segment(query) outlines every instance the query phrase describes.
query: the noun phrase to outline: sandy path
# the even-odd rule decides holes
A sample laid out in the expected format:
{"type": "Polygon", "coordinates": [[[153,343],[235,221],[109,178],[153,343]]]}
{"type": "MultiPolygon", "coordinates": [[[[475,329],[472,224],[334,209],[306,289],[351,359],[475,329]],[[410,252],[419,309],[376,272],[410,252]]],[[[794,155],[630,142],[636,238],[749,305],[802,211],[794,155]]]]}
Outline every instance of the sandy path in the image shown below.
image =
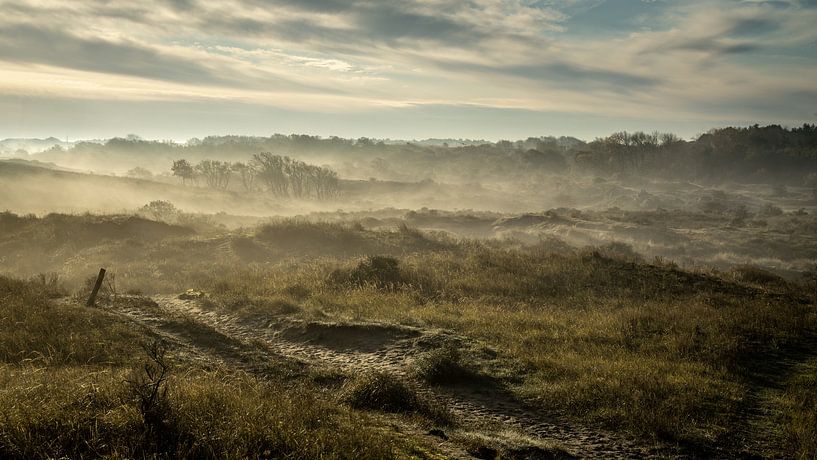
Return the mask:
{"type": "MultiPolygon", "coordinates": [[[[374,370],[384,371],[407,377],[406,370],[412,359],[428,349],[428,344],[445,332],[409,327],[368,323],[333,323],[241,318],[201,308],[196,300],[181,300],[174,296],[155,296],[159,307],[147,308],[137,305],[117,308],[117,312],[146,327],[158,335],[178,345],[182,353],[193,360],[254,371],[252,363],[263,362],[265,358],[283,358],[312,366],[339,370],[352,374],[374,370]],[[188,325],[197,323],[205,327],[193,338],[178,330],[178,318],[184,318],[188,325]],[[174,323],[166,315],[177,318],[174,323]]],[[[616,434],[570,424],[554,415],[528,409],[508,394],[498,389],[462,386],[444,388],[430,387],[414,380],[412,385],[426,397],[448,407],[463,427],[509,433],[548,443],[555,443],[581,458],[656,458],[679,457],[678,453],[669,449],[640,444],[616,434]]]]}

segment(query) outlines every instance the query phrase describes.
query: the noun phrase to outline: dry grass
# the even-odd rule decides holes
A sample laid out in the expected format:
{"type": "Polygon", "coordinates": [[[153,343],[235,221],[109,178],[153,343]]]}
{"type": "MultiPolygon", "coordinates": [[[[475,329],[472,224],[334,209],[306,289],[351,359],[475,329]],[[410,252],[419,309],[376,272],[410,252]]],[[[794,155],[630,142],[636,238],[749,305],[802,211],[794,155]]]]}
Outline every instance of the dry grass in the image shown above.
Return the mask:
{"type": "Polygon", "coordinates": [[[416,359],[412,365],[412,372],[414,376],[430,384],[449,384],[472,380],[476,377],[475,373],[468,366],[458,348],[452,344],[445,344],[437,348],[425,353],[416,359]]]}
{"type": "Polygon", "coordinates": [[[452,417],[445,408],[429,401],[416,393],[411,387],[398,377],[385,372],[370,372],[358,376],[345,384],[340,395],[340,400],[344,403],[358,409],[373,410],[396,413],[411,413],[420,415],[436,423],[448,424],[452,422],[452,417]]]}
{"type": "Polygon", "coordinates": [[[0,403],[4,416],[0,422],[0,455],[4,458],[108,457],[137,458],[168,455],[180,458],[296,458],[309,459],[321,457],[342,458],[395,458],[408,447],[372,428],[362,428],[360,417],[331,403],[319,400],[309,391],[292,389],[246,376],[207,372],[188,373],[170,378],[163,433],[154,433],[149,429],[124,381],[129,375],[124,369],[90,370],[84,367],[39,368],[3,366],[0,370],[0,381],[4,389],[0,394],[0,403]]]}
{"type": "Polygon", "coordinates": [[[801,366],[788,383],[782,402],[784,418],[783,423],[783,428],[789,446],[789,451],[794,453],[796,458],[803,460],[817,458],[817,359],[813,359],[801,366]]]}
{"type": "MultiPolygon", "coordinates": [[[[687,271],[660,260],[645,264],[625,246],[551,251],[548,245],[523,246],[513,242],[439,240],[413,230],[371,231],[352,225],[330,225],[283,222],[263,230],[209,238],[173,238],[137,243],[101,244],[86,250],[84,261],[66,259],[66,266],[87,276],[96,272],[100,260],[112,260],[121,290],[137,288],[145,292],[178,291],[194,287],[210,293],[214,307],[245,315],[285,315],[338,320],[370,320],[447,329],[496,349],[504,366],[490,370],[503,380],[519,399],[574,419],[690,445],[704,453],[715,447],[740,450],[737,428],[758,384],[751,379],[754,370],[775,362],[790,349],[813,343],[817,322],[813,291],[748,266],[724,273],[709,270],[687,271]],[[266,256],[250,261],[229,247],[240,237],[239,247],[264,248],[266,256]],[[286,245],[313,245],[308,257],[296,257],[286,245]],[[325,239],[327,256],[320,257],[325,239]],[[355,246],[339,251],[350,240],[355,246]]],[[[809,403],[810,379],[794,381],[780,409],[790,418],[791,443],[777,447],[788,455],[806,458],[814,450],[807,440],[817,436],[812,417],[797,407],[809,403]]],[[[25,338],[25,332],[12,331],[5,356],[12,356],[49,331],[48,320],[41,320],[40,332],[25,338]]],[[[67,356],[93,357],[92,351],[50,352],[43,346],[38,352],[71,361],[67,356]]],[[[21,321],[40,321],[12,309],[21,321]]]]}
{"type": "Polygon", "coordinates": [[[411,441],[378,428],[362,414],[339,406],[307,383],[295,384],[285,379],[262,380],[242,373],[225,370],[202,371],[177,361],[164,380],[143,373],[156,367],[157,360],[147,362],[152,366],[144,367],[142,353],[137,344],[148,339],[143,333],[100,309],[55,304],[44,295],[41,283],[0,278],[0,395],[0,457],[9,459],[52,458],[302,458],[408,458],[419,454],[411,441]],[[159,400],[146,404],[151,382],[160,382],[159,400]]]}
{"type": "Polygon", "coordinates": [[[401,283],[338,283],[331,262],[316,262],[288,272],[246,273],[230,287],[251,296],[284,296],[299,304],[303,314],[431,326],[453,330],[498,348],[512,369],[524,369],[523,380],[513,387],[520,398],[583,420],[629,430],[640,435],[679,441],[704,449],[731,444],[734,427],[752,390],[749,373],[779,352],[807,340],[817,329],[814,305],[798,286],[753,278],[750,283],[737,280],[730,274],[686,272],[671,265],[651,265],[608,256],[592,250],[563,254],[497,248],[471,243],[450,251],[415,254],[388,265],[386,273],[372,275],[373,264],[367,261],[348,263],[342,273],[364,273],[375,281],[382,275],[401,283]],[[287,296],[288,286],[299,285],[311,294],[298,300],[287,296]],[[423,279],[422,285],[407,280],[423,279]]]}
{"type": "Polygon", "coordinates": [[[131,359],[136,350],[131,344],[140,334],[104,312],[70,305],[55,305],[40,282],[16,280],[0,276],[0,362],[18,364],[34,362],[40,365],[66,365],[122,363],[131,359]]]}

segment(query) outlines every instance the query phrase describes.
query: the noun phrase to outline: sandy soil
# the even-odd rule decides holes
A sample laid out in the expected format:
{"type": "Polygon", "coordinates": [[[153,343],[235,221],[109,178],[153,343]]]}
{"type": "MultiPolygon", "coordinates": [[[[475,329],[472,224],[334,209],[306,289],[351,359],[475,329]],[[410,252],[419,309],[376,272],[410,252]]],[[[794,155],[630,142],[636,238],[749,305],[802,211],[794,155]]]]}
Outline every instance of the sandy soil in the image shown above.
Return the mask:
{"type": "MultiPolygon", "coordinates": [[[[351,374],[374,370],[385,371],[406,378],[417,391],[430,400],[448,407],[458,421],[458,429],[490,436],[530,441],[531,444],[556,445],[580,458],[654,458],[683,457],[682,453],[665,446],[643,444],[616,434],[567,422],[556,415],[530,409],[501,388],[476,384],[441,387],[431,387],[411,378],[407,371],[413,359],[446,340],[463,340],[450,331],[424,329],[413,327],[358,322],[352,323],[310,322],[288,319],[243,319],[203,308],[196,299],[182,300],[175,295],[154,296],[152,301],[119,301],[113,311],[144,327],[173,346],[179,359],[195,361],[203,365],[240,369],[254,373],[269,372],[269,362],[287,361],[293,365],[342,371],[351,374]]],[[[458,445],[428,436],[442,451],[455,458],[468,455],[458,445]]],[[[417,427],[402,427],[407,432],[418,431],[417,427]]]]}

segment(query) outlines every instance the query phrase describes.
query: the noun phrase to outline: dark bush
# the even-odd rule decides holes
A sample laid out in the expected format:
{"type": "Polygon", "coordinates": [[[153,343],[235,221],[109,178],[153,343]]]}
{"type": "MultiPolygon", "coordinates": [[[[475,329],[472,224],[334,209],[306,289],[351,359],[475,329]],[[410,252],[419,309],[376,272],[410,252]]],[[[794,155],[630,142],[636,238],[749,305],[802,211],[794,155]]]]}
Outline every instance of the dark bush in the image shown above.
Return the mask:
{"type": "Polygon", "coordinates": [[[341,400],[351,406],[358,409],[379,410],[387,412],[416,412],[419,406],[418,398],[410,388],[402,381],[393,375],[383,372],[372,372],[363,375],[353,380],[343,388],[341,400]]]}
{"type": "Polygon", "coordinates": [[[168,345],[160,341],[142,345],[148,358],[141,369],[135,370],[132,377],[127,381],[132,399],[134,400],[141,416],[145,431],[145,438],[147,442],[152,443],[157,452],[174,453],[177,435],[175,429],[168,392],[167,380],[170,367],[167,357],[168,345]]]}
{"type": "Polygon", "coordinates": [[[385,372],[376,371],[364,374],[346,383],[341,392],[341,401],[356,409],[373,410],[395,413],[415,413],[425,417],[437,423],[448,424],[452,422],[451,414],[444,405],[435,404],[419,396],[404,382],[395,376],[385,372]]]}
{"type": "Polygon", "coordinates": [[[732,268],[732,272],[737,280],[742,282],[765,285],[785,284],[785,280],[781,277],[764,269],[749,265],[743,265],[732,268]]]}
{"type": "Polygon", "coordinates": [[[447,384],[460,382],[468,379],[474,375],[473,372],[464,365],[460,352],[454,345],[446,345],[438,349],[429,352],[421,356],[413,363],[412,370],[415,376],[431,384],[447,384]]]}
{"type": "Polygon", "coordinates": [[[362,241],[360,230],[335,223],[319,223],[302,220],[292,219],[283,220],[263,226],[256,232],[256,238],[277,247],[292,249],[318,249],[337,250],[346,246],[357,247],[361,245],[362,241]]]}
{"type": "Polygon", "coordinates": [[[368,285],[374,285],[380,288],[389,289],[394,289],[402,285],[406,284],[399,266],[399,261],[395,258],[387,256],[368,256],[363,260],[354,268],[350,270],[336,270],[330,276],[330,280],[338,284],[350,284],[359,286],[368,285]]]}

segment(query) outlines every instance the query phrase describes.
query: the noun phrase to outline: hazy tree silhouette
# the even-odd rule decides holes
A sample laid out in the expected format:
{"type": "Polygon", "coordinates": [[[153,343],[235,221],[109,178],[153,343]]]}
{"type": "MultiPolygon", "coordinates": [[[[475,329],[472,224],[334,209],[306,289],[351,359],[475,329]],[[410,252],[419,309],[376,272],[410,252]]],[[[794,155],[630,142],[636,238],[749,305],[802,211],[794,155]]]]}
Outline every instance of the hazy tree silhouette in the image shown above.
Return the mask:
{"type": "Polygon", "coordinates": [[[184,185],[188,179],[193,179],[195,176],[195,171],[193,167],[186,159],[180,159],[173,162],[171,169],[173,175],[181,178],[184,185]]]}
{"type": "Polygon", "coordinates": [[[274,155],[268,152],[254,155],[252,164],[256,170],[258,179],[266,185],[268,191],[279,197],[290,196],[298,198],[309,198],[326,199],[337,195],[339,190],[337,174],[330,169],[308,164],[285,156],[274,155]]]}
{"type": "Polygon", "coordinates": [[[255,165],[251,163],[249,164],[241,162],[234,162],[231,167],[232,171],[238,174],[240,178],[245,191],[253,191],[255,188],[255,183],[258,175],[258,171],[255,165]]]}
{"type": "Polygon", "coordinates": [[[164,221],[170,221],[176,218],[180,212],[178,208],[169,201],[161,200],[154,200],[140,208],[138,212],[155,220],[164,221]]]}
{"type": "Polygon", "coordinates": [[[204,160],[195,165],[195,171],[199,173],[205,180],[208,186],[212,188],[220,189],[224,190],[228,187],[231,176],[232,169],[230,163],[216,160],[204,160]]]}
{"type": "Polygon", "coordinates": [[[153,177],[153,174],[148,170],[142,167],[134,167],[126,172],[126,176],[141,179],[149,179],[153,177]]]}
{"type": "Polygon", "coordinates": [[[258,168],[258,179],[262,181],[266,186],[268,191],[277,196],[287,196],[288,180],[285,172],[284,157],[274,155],[268,152],[264,152],[253,156],[253,164],[258,168]]]}

